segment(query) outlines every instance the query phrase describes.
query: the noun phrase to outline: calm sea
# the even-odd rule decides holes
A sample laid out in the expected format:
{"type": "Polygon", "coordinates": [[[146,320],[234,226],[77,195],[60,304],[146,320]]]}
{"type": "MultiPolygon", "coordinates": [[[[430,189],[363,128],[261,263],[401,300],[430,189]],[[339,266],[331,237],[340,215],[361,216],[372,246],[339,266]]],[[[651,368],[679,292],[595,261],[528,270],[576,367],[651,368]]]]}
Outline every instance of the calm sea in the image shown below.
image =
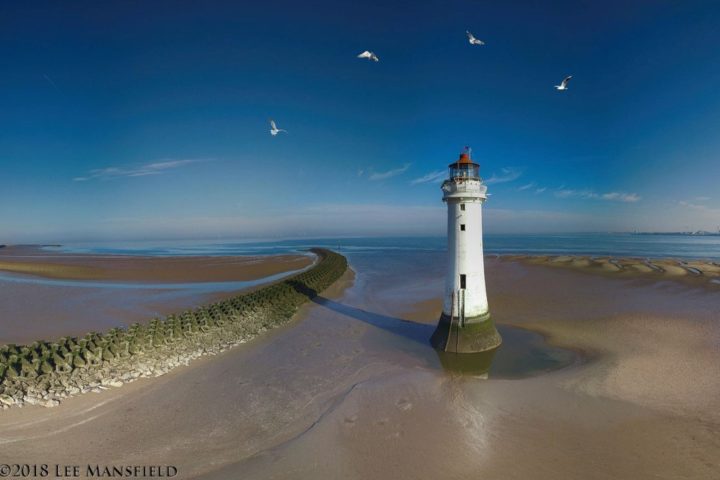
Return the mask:
{"type": "MultiPolygon", "coordinates": [[[[624,257],[651,257],[695,258],[720,260],[720,236],[600,234],[504,235],[485,235],[485,252],[492,254],[524,253],[529,254],[575,254],[624,257]]],[[[209,241],[109,243],[101,244],[73,244],[49,248],[78,253],[143,255],[160,256],[191,255],[247,255],[289,253],[301,251],[311,247],[324,247],[337,249],[343,252],[385,253],[404,250],[423,251],[441,251],[445,249],[445,237],[385,237],[381,238],[333,238],[257,241],[209,241]]]]}

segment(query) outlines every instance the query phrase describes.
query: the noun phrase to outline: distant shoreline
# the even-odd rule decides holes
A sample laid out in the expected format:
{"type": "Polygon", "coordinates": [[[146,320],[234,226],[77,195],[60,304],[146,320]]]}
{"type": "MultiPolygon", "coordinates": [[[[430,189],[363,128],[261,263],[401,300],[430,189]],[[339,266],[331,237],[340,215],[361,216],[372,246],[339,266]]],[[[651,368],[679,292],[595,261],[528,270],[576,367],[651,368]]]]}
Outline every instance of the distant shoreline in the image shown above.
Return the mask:
{"type": "MultiPolygon", "coordinates": [[[[68,244],[61,247],[32,247],[48,255],[62,255],[91,256],[132,259],[141,258],[179,258],[198,257],[235,259],[252,257],[263,258],[279,255],[304,255],[304,251],[312,245],[346,253],[350,256],[404,250],[442,251],[446,249],[446,238],[442,236],[427,236],[389,236],[304,239],[280,239],[251,241],[226,239],[220,241],[200,240],[174,240],[139,242],[125,242],[121,241],[101,243],[68,244]]],[[[503,234],[488,232],[483,241],[486,254],[501,255],[515,254],[536,255],[553,255],[608,256],[614,258],[671,259],[690,261],[698,260],[720,262],[720,234],[692,235],[681,232],[672,233],[652,232],[628,233],[597,232],[591,233],[503,234]]],[[[0,250],[0,262],[4,254],[21,247],[12,245],[0,250]]]]}
{"type": "Polygon", "coordinates": [[[630,232],[631,235],[653,235],[676,236],[711,236],[720,237],[720,232],[694,231],[696,232],[630,232]]]}
{"type": "Polygon", "coordinates": [[[311,257],[305,255],[239,256],[215,257],[201,256],[161,257],[142,255],[138,256],[58,253],[42,250],[40,246],[9,246],[2,249],[0,256],[0,271],[4,272],[25,274],[54,279],[138,282],[160,282],[169,283],[243,281],[255,280],[285,272],[302,269],[310,265],[313,261],[311,257]]]}

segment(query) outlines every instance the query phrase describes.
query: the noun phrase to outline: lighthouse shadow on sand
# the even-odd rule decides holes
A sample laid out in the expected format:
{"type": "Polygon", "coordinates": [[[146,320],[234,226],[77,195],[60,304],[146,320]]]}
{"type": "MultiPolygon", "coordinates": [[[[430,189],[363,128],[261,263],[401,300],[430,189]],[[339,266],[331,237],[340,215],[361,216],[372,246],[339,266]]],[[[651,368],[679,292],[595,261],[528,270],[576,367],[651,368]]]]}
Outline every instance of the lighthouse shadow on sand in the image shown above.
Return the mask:
{"type": "Polygon", "coordinates": [[[420,323],[367,311],[362,309],[350,306],[319,296],[311,300],[317,304],[336,312],[412,341],[427,348],[418,350],[424,359],[435,368],[441,367],[450,372],[480,377],[487,377],[491,367],[496,350],[474,354],[456,354],[437,350],[431,347],[430,339],[435,329],[433,325],[420,323]]]}
{"type": "Polygon", "coordinates": [[[436,350],[431,346],[430,339],[436,327],[431,324],[426,324],[372,312],[326,298],[300,284],[293,286],[316,304],[337,313],[383,330],[403,339],[411,341],[414,348],[403,348],[404,351],[418,356],[432,368],[440,368],[451,373],[483,378],[489,376],[500,378],[519,378],[531,376],[554,370],[577,362],[581,357],[575,352],[548,345],[542,335],[530,331],[501,325],[497,327],[505,340],[500,347],[489,351],[470,354],[460,354],[436,350]]]}

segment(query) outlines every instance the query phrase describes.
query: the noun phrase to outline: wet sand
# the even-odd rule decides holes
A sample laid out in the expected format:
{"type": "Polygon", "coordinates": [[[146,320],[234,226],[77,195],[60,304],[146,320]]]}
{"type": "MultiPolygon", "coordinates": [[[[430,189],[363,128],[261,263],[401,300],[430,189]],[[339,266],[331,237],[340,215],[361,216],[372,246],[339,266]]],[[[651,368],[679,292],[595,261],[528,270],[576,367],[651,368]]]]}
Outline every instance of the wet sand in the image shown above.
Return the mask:
{"type": "Polygon", "coordinates": [[[35,247],[0,247],[0,344],[13,343],[22,344],[41,339],[50,340],[68,335],[80,336],[92,331],[102,332],[114,327],[127,326],[136,322],[145,323],[156,317],[160,317],[219,300],[251,287],[254,283],[308,267],[313,261],[313,256],[287,255],[251,257],[154,257],[79,255],[48,252],[35,247]]]}
{"type": "Polygon", "coordinates": [[[310,306],[290,325],[212,359],[201,360],[162,377],[95,394],[69,399],[56,409],[29,407],[0,412],[0,463],[167,464],[178,466],[179,478],[398,479],[475,478],[529,479],[712,478],[720,469],[720,299],[715,291],[675,282],[640,278],[613,278],[515,261],[489,259],[486,264],[491,308],[496,322],[541,332],[551,343],[584,351],[584,360],[522,378],[507,378],[491,370],[487,379],[445,371],[427,342],[438,316],[443,264],[379,266],[382,259],[357,256],[352,260],[357,277],[350,276],[310,306]]]}
{"type": "Polygon", "coordinates": [[[306,267],[312,263],[311,257],[301,255],[243,256],[218,257],[212,256],[160,257],[113,255],[94,255],[57,253],[30,246],[9,246],[0,249],[0,271],[33,275],[56,279],[136,282],[155,282],[172,283],[197,282],[247,281],[306,267]]]}
{"type": "Polygon", "coordinates": [[[697,285],[701,285],[711,288],[720,288],[720,263],[710,260],[688,260],[645,258],[617,258],[597,256],[563,255],[556,256],[542,255],[505,255],[498,258],[513,262],[519,261],[529,264],[566,268],[584,272],[629,278],[634,277],[647,277],[655,279],[671,279],[697,285]]]}

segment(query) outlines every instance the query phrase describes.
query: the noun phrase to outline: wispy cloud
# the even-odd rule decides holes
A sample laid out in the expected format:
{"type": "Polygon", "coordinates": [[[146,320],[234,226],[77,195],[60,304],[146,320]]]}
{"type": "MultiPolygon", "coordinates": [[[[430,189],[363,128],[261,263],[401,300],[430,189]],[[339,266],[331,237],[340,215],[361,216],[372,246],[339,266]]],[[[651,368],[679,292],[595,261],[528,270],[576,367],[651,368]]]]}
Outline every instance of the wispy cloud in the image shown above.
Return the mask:
{"type": "Polygon", "coordinates": [[[707,205],[701,205],[697,203],[689,202],[686,200],[681,200],[677,203],[682,207],[688,208],[692,208],[694,210],[707,210],[707,205]]]}
{"type": "Polygon", "coordinates": [[[189,164],[207,161],[207,159],[183,159],[181,160],[165,160],[146,164],[135,167],[108,167],[101,169],[95,169],[91,170],[84,176],[75,177],[73,180],[77,182],[88,181],[98,179],[109,179],[123,177],[139,177],[162,174],[170,170],[178,168],[189,164]]]}
{"type": "Polygon", "coordinates": [[[400,175],[406,172],[409,168],[411,164],[407,163],[401,167],[393,169],[383,172],[375,172],[369,175],[369,180],[373,181],[377,181],[384,180],[400,175]]]}
{"type": "Polygon", "coordinates": [[[431,172],[421,177],[415,179],[410,182],[413,185],[427,183],[437,182],[442,180],[447,177],[447,172],[444,170],[440,170],[431,172]]]}
{"type": "Polygon", "coordinates": [[[718,209],[708,205],[711,200],[711,198],[707,196],[698,196],[688,200],[681,200],[677,202],[680,206],[698,211],[705,212],[716,212],[720,211],[720,209],[718,209]]]}
{"type": "Polygon", "coordinates": [[[44,79],[57,91],[60,93],[62,93],[55,82],[46,74],[43,74],[44,79]]]}
{"type": "Polygon", "coordinates": [[[562,187],[553,193],[558,198],[570,198],[591,199],[607,201],[613,201],[627,203],[633,203],[638,201],[642,198],[638,194],[634,193],[617,192],[597,193],[591,190],[585,189],[582,190],[568,189],[562,187]]]}
{"type": "Polygon", "coordinates": [[[555,197],[564,199],[565,198],[571,198],[575,197],[584,198],[590,198],[591,192],[587,190],[580,190],[568,189],[561,187],[554,192],[555,197]]]}
{"type": "Polygon", "coordinates": [[[638,201],[642,198],[635,193],[611,192],[600,195],[599,199],[610,201],[618,201],[628,203],[633,203],[638,201]]]}
{"type": "Polygon", "coordinates": [[[534,182],[532,182],[518,187],[518,191],[523,191],[536,187],[536,183],[534,182]]]}
{"type": "Polygon", "coordinates": [[[513,181],[517,179],[522,175],[522,171],[515,168],[510,167],[506,168],[502,168],[500,174],[493,174],[488,178],[484,180],[484,184],[493,184],[504,183],[513,181]]]}
{"type": "Polygon", "coordinates": [[[527,191],[532,190],[534,194],[539,194],[544,193],[547,189],[547,187],[541,187],[535,182],[531,182],[529,183],[521,186],[516,189],[519,191],[527,191]]]}
{"type": "Polygon", "coordinates": [[[716,231],[720,234],[720,208],[715,205],[709,205],[697,202],[705,202],[711,199],[708,197],[696,197],[692,200],[681,200],[676,203],[682,208],[682,214],[676,217],[682,219],[683,224],[674,226],[675,229],[690,230],[701,230],[716,231]],[[692,228],[687,225],[694,225],[692,228]]]}

